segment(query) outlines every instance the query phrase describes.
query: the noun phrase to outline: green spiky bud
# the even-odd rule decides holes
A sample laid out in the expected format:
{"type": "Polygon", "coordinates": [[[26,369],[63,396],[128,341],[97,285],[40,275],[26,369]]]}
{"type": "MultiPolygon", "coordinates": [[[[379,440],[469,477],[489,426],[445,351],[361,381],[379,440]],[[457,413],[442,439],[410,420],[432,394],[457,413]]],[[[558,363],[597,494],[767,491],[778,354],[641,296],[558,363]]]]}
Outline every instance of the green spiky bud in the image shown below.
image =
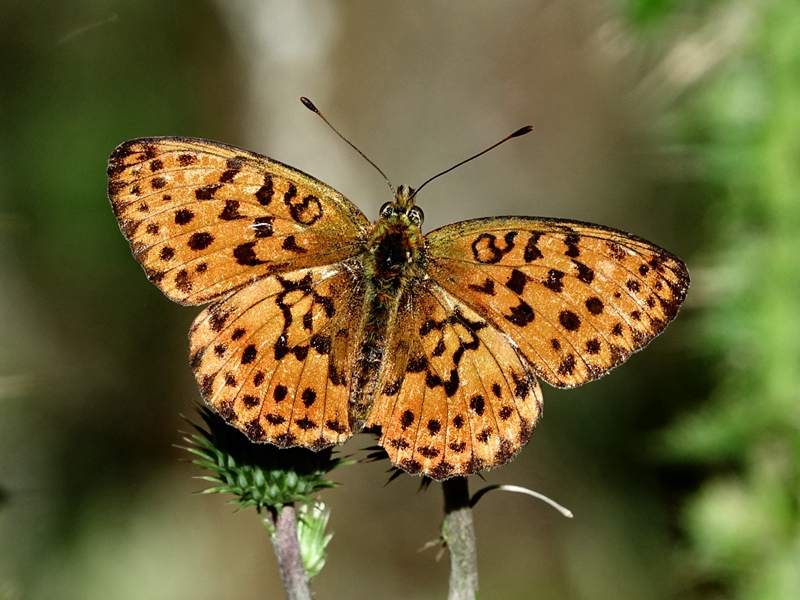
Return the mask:
{"type": "Polygon", "coordinates": [[[199,412],[206,426],[191,423],[196,432],[184,438],[188,444],[184,449],[196,456],[193,463],[206,469],[213,474],[198,478],[215,484],[201,493],[228,493],[235,496],[231,503],[239,503],[241,508],[255,506],[260,513],[265,509],[277,511],[284,505],[296,502],[313,505],[312,494],[322,489],[336,487],[335,483],[325,476],[335,468],[354,463],[334,456],[331,448],[316,452],[301,448],[280,449],[270,444],[253,443],[206,407],[199,407],[199,412]]]}

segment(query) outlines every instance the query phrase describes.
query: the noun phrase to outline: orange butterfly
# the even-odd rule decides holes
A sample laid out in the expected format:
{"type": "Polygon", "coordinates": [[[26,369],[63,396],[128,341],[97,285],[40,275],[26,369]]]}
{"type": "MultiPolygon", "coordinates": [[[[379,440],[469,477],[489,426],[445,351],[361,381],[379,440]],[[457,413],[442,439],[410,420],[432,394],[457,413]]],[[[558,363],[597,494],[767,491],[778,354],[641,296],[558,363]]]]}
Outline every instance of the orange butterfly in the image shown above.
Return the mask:
{"type": "Polygon", "coordinates": [[[211,141],[168,137],[137,139],[123,143],[111,154],[108,170],[110,199],[121,229],[150,280],[171,299],[187,306],[212,302],[195,320],[190,332],[191,364],[205,401],[252,440],[316,450],[343,442],[365,427],[380,428],[380,442],[396,467],[439,480],[507,463],[527,441],[543,408],[538,377],[557,387],[572,387],[598,378],[652,340],[674,318],[688,290],[689,276],[684,262],[658,246],[618,230],[576,221],[530,217],[483,218],[452,224],[422,235],[423,214],[411,188],[401,186],[373,225],[346,197],[309,175],[259,154],[211,141]]]}

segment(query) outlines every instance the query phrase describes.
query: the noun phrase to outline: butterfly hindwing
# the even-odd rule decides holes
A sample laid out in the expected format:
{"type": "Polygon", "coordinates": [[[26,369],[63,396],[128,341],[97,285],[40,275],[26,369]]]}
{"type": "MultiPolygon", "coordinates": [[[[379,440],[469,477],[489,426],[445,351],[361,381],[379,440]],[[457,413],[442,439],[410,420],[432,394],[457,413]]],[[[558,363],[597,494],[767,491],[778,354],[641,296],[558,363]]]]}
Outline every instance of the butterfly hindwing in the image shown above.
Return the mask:
{"type": "Polygon", "coordinates": [[[572,387],[600,377],[659,334],[673,318],[685,296],[689,282],[688,270],[678,258],[655,245],[620,231],[580,222],[538,218],[509,217],[471,220],[443,227],[426,235],[427,269],[430,276],[508,336],[545,381],[559,387],[572,387]]]}
{"type": "Polygon", "coordinates": [[[389,344],[373,407],[366,426],[381,426],[381,443],[393,463],[408,472],[427,475],[436,479],[469,474],[505,463],[512,458],[527,441],[540,414],[542,399],[538,382],[507,337],[454,296],[432,282],[409,290],[409,298],[403,302],[393,337],[389,344]]]}
{"type": "Polygon", "coordinates": [[[185,304],[201,304],[217,299],[259,277],[296,268],[338,262],[356,253],[370,224],[362,212],[339,193],[305,173],[263,156],[220,143],[190,138],[144,138],[125,142],[112,153],[109,162],[109,196],[122,231],[130,243],[134,255],[144,268],[148,276],[170,299],[185,304]]]}
{"type": "Polygon", "coordinates": [[[364,290],[352,273],[339,265],[309,268],[263,278],[205,309],[195,320],[190,333],[191,362],[205,401],[254,441],[266,441],[284,447],[297,445],[316,449],[342,443],[352,435],[348,414],[352,370],[358,344],[351,323],[358,320],[364,290]]]}

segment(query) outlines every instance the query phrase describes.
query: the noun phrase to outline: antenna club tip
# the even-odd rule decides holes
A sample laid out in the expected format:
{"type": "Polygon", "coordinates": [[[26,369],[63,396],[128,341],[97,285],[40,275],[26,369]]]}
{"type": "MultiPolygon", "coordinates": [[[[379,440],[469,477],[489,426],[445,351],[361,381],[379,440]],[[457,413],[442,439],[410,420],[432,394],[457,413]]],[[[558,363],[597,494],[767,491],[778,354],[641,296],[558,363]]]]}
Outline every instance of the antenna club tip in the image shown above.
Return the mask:
{"type": "Polygon", "coordinates": [[[301,103],[307,108],[313,112],[320,114],[316,106],[306,97],[302,96],[300,99],[301,103]]]}
{"type": "Polygon", "coordinates": [[[529,133],[534,130],[534,126],[528,125],[519,129],[509,136],[510,138],[521,136],[526,134],[529,133]]]}

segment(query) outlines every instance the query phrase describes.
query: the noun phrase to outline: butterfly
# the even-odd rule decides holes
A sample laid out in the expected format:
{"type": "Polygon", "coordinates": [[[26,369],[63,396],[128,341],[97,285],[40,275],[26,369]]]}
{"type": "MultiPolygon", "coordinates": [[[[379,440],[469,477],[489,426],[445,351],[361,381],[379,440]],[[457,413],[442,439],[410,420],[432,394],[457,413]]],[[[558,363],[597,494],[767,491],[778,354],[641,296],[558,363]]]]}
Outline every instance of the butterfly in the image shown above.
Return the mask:
{"type": "Polygon", "coordinates": [[[190,363],[205,402],[253,441],[316,450],[343,443],[365,427],[379,432],[381,445],[398,468],[440,480],[508,463],[528,440],[543,408],[539,378],[558,388],[569,388],[599,378],[652,340],[674,318],[688,290],[689,276],[685,263],[665,249],[622,231],[578,221],[535,217],[497,217],[458,222],[422,235],[423,216],[413,189],[401,185],[373,223],[344,196],[312,176],[267,157],[218,142],[190,138],[160,137],[129,140],[112,151],[108,168],[108,194],[121,230],[149,279],[172,300],[185,305],[209,304],[195,320],[190,331],[190,363]]]}

